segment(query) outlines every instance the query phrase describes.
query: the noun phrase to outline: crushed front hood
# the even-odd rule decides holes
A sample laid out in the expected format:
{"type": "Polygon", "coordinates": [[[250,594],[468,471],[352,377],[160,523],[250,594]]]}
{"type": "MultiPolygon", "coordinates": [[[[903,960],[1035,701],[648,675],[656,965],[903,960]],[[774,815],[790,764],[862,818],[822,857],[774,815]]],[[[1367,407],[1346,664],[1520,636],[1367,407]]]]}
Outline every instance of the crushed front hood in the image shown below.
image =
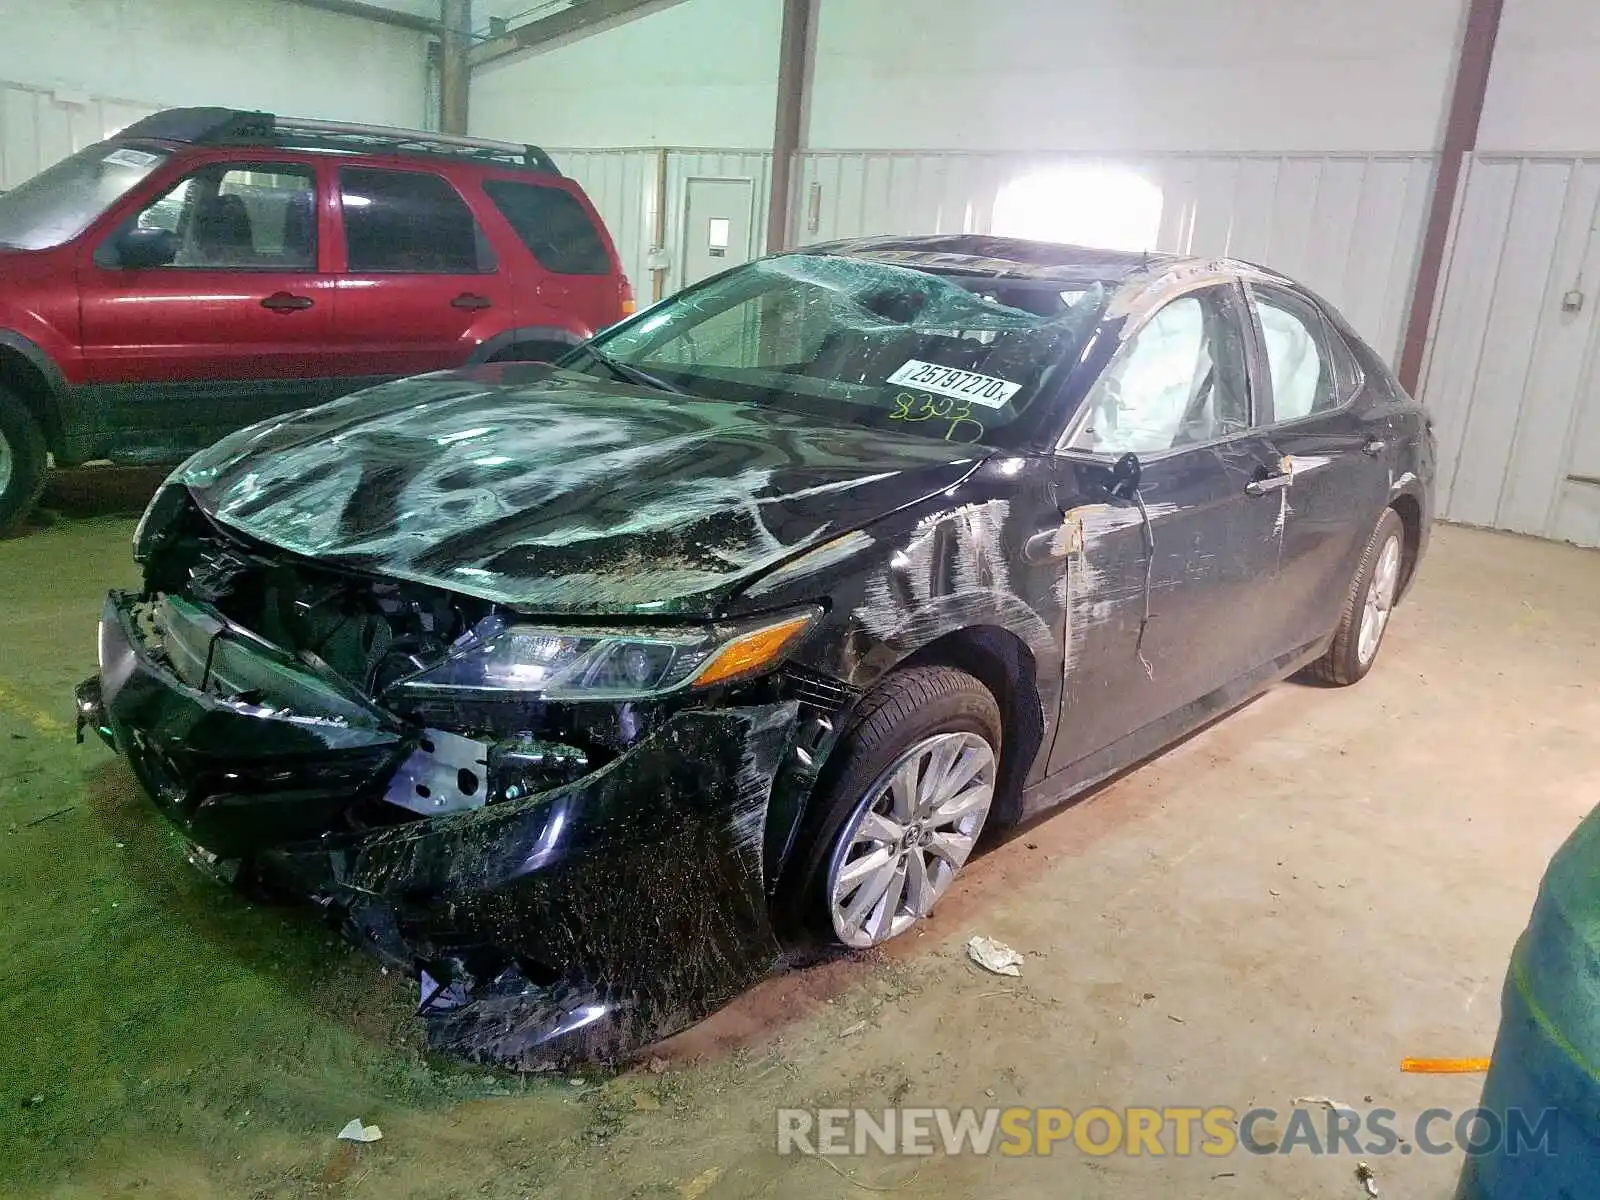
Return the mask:
{"type": "Polygon", "coordinates": [[[219,522],[265,542],[337,566],[421,582],[509,605],[551,613],[711,612],[727,592],[796,554],[954,484],[969,473],[982,451],[886,431],[830,425],[795,412],[618,387],[556,368],[511,364],[400,381],[231,436],[187,463],[181,477],[204,510],[219,522]]]}

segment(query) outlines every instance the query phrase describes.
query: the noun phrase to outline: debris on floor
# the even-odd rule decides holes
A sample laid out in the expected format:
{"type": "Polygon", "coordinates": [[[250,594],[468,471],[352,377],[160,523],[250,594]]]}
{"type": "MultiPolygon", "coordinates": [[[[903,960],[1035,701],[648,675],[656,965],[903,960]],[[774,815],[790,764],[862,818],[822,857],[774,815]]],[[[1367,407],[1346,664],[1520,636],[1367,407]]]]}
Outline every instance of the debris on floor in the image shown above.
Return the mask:
{"type": "Polygon", "coordinates": [[[1355,1111],[1353,1106],[1324,1095],[1313,1095],[1309,1096],[1296,1097],[1293,1103],[1296,1108],[1303,1105],[1322,1106],[1334,1111],[1355,1111]]]}
{"type": "Polygon", "coordinates": [[[980,935],[974,935],[967,944],[968,956],[974,963],[995,974],[1016,977],[1021,975],[1022,956],[1015,950],[993,939],[980,935]]]}
{"type": "Polygon", "coordinates": [[[1490,1058],[1426,1059],[1406,1057],[1402,1059],[1401,1070],[1407,1073],[1464,1074],[1488,1072],[1491,1062],[1490,1058]]]}
{"type": "Polygon", "coordinates": [[[362,1143],[369,1143],[381,1140],[383,1136],[381,1129],[375,1125],[366,1125],[359,1117],[347,1123],[337,1134],[338,1140],[362,1143]]]}
{"type": "Polygon", "coordinates": [[[1364,1161],[1358,1163],[1355,1173],[1357,1180],[1362,1183],[1367,1195],[1371,1197],[1379,1197],[1379,1192],[1376,1180],[1376,1173],[1370,1165],[1364,1161]]]}

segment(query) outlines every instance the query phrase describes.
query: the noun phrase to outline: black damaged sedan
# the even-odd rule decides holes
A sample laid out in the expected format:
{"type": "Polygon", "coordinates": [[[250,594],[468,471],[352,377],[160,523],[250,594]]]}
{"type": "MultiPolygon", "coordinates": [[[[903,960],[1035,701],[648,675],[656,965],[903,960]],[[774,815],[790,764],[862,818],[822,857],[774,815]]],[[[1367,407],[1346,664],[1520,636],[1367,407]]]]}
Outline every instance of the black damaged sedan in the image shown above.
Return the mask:
{"type": "Polygon", "coordinates": [[[1428,542],[1435,451],[1426,417],[1336,312],[1285,278],[1251,266],[954,235],[835,243],[742,266],[641,313],[549,366],[510,364],[400,381],[236,433],[179,468],[153,500],[134,538],[144,590],[109,595],[101,625],[99,674],[78,689],[79,719],[113,745],[208,867],[233,881],[311,899],[356,940],[415,975],[434,1047],[518,1067],[624,1055],[701,1017],[780,963],[782,945],[809,938],[869,948],[911,929],[949,888],[981,837],[1062,802],[1294,671],[1348,685],[1367,673],[1428,542]]]}

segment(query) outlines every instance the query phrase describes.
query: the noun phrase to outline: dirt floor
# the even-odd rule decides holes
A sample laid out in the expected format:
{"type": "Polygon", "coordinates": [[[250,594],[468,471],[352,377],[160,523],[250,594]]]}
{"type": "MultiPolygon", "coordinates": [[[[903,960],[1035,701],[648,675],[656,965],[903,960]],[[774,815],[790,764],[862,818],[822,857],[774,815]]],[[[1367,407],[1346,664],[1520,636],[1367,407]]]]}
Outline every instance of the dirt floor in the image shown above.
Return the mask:
{"type": "MultiPolygon", "coordinates": [[[[1307,1095],[1397,1109],[1401,1130],[1423,1108],[1470,1108],[1482,1077],[1400,1074],[1402,1056],[1487,1056],[1494,1038],[1502,973],[1547,858],[1600,792],[1600,554],[1506,536],[1443,528],[1373,677],[1345,692],[1286,684],[1181,746],[976,860],[923,934],[879,957],[831,962],[769,981],[631,1071],[522,1079],[460,1068],[421,1054],[409,1013],[415,988],[342,945],[296,910],[252,908],[201,877],[109,752],[72,743],[70,687],[94,667],[94,624],[105,588],[135,580],[127,546],[147,477],[77,475],[55,485],[56,519],[0,545],[0,1126],[0,1193],[8,1197],[842,1197],[897,1190],[921,1196],[1362,1197],[1351,1156],[1089,1157],[1069,1147],[1049,1157],[821,1158],[777,1154],[773,1111],[780,1106],[1263,1105],[1285,1111],[1307,1095]],[[967,962],[963,943],[980,932],[1024,952],[1020,979],[996,978],[967,962]],[[382,1127],[381,1143],[337,1144],[334,1133],[357,1115],[382,1127]]],[[[1384,1197],[1445,1200],[1460,1159],[1401,1153],[1373,1160],[1384,1197]]]]}

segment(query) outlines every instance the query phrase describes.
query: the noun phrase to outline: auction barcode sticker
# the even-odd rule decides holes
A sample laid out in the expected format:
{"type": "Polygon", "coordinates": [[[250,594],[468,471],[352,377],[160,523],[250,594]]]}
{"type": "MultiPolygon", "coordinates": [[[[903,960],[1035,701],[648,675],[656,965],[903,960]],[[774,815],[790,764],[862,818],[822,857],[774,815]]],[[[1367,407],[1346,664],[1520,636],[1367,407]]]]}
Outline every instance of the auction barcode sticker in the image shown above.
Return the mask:
{"type": "Polygon", "coordinates": [[[912,359],[896,370],[887,380],[889,384],[906,386],[933,393],[963,399],[994,409],[1003,408],[1021,388],[1021,384],[990,376],[912,359]]]}

